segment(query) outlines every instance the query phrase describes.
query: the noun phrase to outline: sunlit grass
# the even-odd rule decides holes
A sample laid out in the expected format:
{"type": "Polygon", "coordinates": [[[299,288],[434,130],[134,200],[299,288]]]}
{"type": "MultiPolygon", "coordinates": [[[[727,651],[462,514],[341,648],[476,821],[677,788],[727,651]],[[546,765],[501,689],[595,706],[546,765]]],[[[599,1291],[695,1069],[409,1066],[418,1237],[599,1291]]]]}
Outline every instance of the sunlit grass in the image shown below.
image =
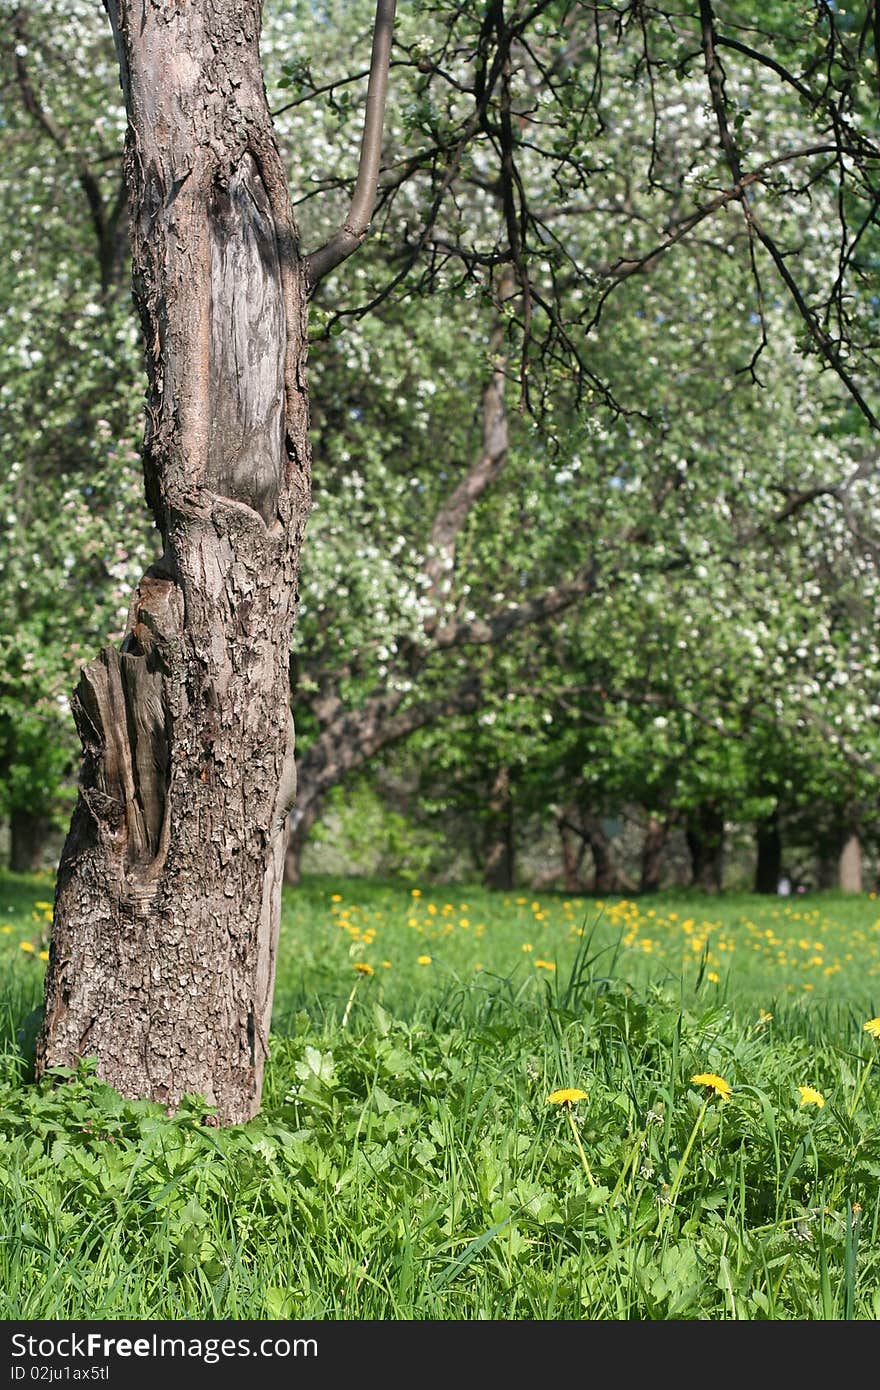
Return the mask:
{"type": "Polygon", "coordinates": [[[22,1025],[40,1000],[52,894],[49,880],[0,875],[0,1316],[8,1318],[684,1319],[876,1319],[880,1314],[880,1017],[878,909],[872,896],[817,895],[800,899],[657,897],[639,902],[313,879],[285,898],[275,1011],[262,1115],[251,1124],[220,1132],[204,1125],[204,1106],[194,1097],[173,1120],[148,1103],[124,1101],[98,1082],[89,1067],[63,1087],[29,1084],[22,1025]]]}

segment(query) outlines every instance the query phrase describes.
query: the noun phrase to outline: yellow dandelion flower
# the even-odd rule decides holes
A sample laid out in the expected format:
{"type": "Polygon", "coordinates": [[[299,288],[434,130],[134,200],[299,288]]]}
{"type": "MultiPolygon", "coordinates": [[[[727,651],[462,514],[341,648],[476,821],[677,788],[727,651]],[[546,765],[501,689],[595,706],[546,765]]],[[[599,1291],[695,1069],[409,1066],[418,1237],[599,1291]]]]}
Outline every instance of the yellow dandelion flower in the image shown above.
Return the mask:
{"type": "Polygon", "coordinates": [[[19,943],[19,949],[23,951],[31,953],[35,952],[35,948],[32,942],[28,941],[23,941],[19,943]]]}
{"type": "Polygon", "coordinates": [[[819,1108],[823,1107],[825,1103],[824,1096],[817,1090],[809,1086],[798,1086],[798,1090],[801,1097],[801,1105],[814,1105],[819,1108]]]}
{"type": "Polygon", "coordinates": [[[555,971],[556,967],[555,963],[540,959],[535,959],[534,964],[535,968],[544,969],[550,971],[555,971]]]}
{"type": "Polygon", "coordinates": [[[335,903],[339,903],[343,900],[341,894],[336,893],[331,895],[331,902],[335,903]]]}
{"type": "Polygon", "coordinates": [[[432,962],[432,957],[429,955],[420,955],[417,959],[417,963],[420,965],[430,965],[432,962]]]}
{"type": "Polygon", "coordinates": [[[522,944],[521,950],[526,953],[530,953],[533,949],[532,943],[527,942],[522,944]]]}
{"type": "Polygon", "coordinates": [[[876,1017],[864,1023],[864,1030],[871,1036],[876,1039],[880,1039],[880,1017],[876,1017]]]}
{"type": "Polygon", "coordinates": [[[411,896],[414,898],[418,898],[422,896],[421,890],[417,888],[411,890],[411,896]]]}
{"type": "Polygon", "coordinates": [[[368,962],[354,962],[354,970],[363,975],[369,976],[374,974],[374,969],[368,962]]]}
{"type": "Polygon", "coordinates": [[[9,934],[13,931],[13,927],[10,925],[4,925],[0,927],[0,931],[4,934],[9,934]]]}
{"type": "Polygon", "coordinates": [[[758,1016],[758,1021],[762,1024],[766,1024],[773,1019],[773,1013],[760,1009],[758,1016]]]}
{"type": "Polygon", "coordinates": [[[45,901],[35,901],[35,907],[45,911],[46,910],[53,911],[53,904],[45,901]]]}
{"type": "Polygon", "coordinates": [[[41,950],[38,954],[39,959],[45,961],[49,961],[49,954],[48,950],[41,950]]]}
{"type": "Polygon", "coordinates": [[[562,1088],[551,1093],[546,1099],[546,1103],[561,1105],[570,1105],[576,1102],[587,1098],[587,1093],[582,1090],[575,1088],[562,1088]]]}
{"type": "Polygon", "coordinates": [[[392,964],[391,960],[383,960],[382,963],[383,968],[391,968],[392,964]]]}
{"type": "Polygon", "coordinates": [[[731,1088],[727,1082],[717,1074],[709,1073],[699,1073],[690,1077],[691,1082],[708,1087],[723,1099],[727,1099],[731,1093],[731,1088]]]}
{"type": "Polygon", "coordinates": [[[712,983],[716,983],[716,984],[720,982],[720,976],[718,972],[714,971],[707,971],[707,979],[712,983]]]}

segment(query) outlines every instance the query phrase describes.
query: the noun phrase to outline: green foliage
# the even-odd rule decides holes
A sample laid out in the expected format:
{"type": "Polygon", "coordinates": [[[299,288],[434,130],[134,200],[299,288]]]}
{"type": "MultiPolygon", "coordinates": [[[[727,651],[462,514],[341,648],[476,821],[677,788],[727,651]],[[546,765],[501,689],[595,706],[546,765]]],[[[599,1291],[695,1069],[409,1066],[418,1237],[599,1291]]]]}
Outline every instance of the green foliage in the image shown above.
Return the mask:
{"type": "Polygon", "coordinates": [[[321,848],[325,871],[329,871],[328,858],[337,858],[339,872],[389,878],[404,876],[431,877],[449,866],[448,846],[438,830],[416,824],[400,810],[394,809],[377,793],[367,778],[352,779],[345,787],[335,787],[328,796],[322,818],[310,841],[321,848]]]}

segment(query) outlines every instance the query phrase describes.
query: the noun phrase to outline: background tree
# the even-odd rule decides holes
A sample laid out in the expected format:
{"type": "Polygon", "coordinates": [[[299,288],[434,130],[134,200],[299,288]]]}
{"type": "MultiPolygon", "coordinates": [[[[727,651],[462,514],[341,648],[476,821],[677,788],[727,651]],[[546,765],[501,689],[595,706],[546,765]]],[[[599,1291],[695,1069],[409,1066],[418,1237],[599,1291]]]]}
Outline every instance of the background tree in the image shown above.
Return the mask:
{"type": "MultiPolygon", "coordinates": [[[[819,536],[854,538],[862,576],[876,563],[872,462],[876,148],[872,128],[876,66],[866,25],[823,9],[816,18],[737,3],[680,14],[633,6],[496,4],[413,8],[401,23],[394,61],[397,86],[372,253],[361,257],[344,304],[334,264],[366,231],[353,151],[366,70],[336,52],[325,80],[311,80],[341,11],[309,7],[276,104],[299,154],[299,216],[319,254],[300,259],[262,94],[255,9],[240,15],[244,76],[226,70],[200,105],[201,18],[175,17],[191,71],[153,70],[152,32],[132,46],[124,74],[135,124],[141,83],[170,100],[170,82],[186,83],[192,124],[140,165],[133,235],[151,375],[146,488],[165,552],[140,589],[123,650],[87,672],[77,700],[91,763],[60,883],[48,1033],[67,1030],[64,1057],[104,1047],[87,985],[70,1006],[69,979],[89,980],[94,959],[130,980],[153,955],[171,972],[156,994],[139,977],[120,1007],[151,1048],[154,1092],[173,1101],[169,1078],[218,1096],[221,1114],[245,1113],[259,1085],[271,987],[272,925],[279,888],[278,780],[291,745],[282,703],[293,611],[286,598],[306,509],[303,297],[324,273],[313,307],[313,359],[320,385],[314,437],[326,458],[313,519],[314,567],[303,574],[303,626],[294,659],[302,778],[299,827],[334,782],[438,720],[504,703],[512,738],[481,768],[489,812],[492,788],[561,800],[541,771],[563,766],[584,818],[639,789],[648,824],[724,801],[725,817],[772,815],[775,792],[757,784],[743,741],[761,677],[773,686],[774,721],[831,722],[847,761],[865,731],[857,701],[816,699],[776,676],[778,626],[792,621],[822,687],[832,671],[869,693],[874,663],[841,653],[856,620],[824,623],[841,591],[819,536]],[[180,1021],[197,995],[209,1020],[232,1020],[232,1048],[179,1065],[194,1035],[180,1021]],[[265,328],[288,334],[286,446],[270,404],[280,383],[265,328]],[[693,627],[674,636],[689,663],[671,663],[651,605],[677,603],[693,627]],[[232,389],[234,352],[248,342],[253,400],[232,389]],[[339,236],[314,212],[313,192],[327,193],[339,236]],[[208,897],[187,895],[189,857],[208,897]],[[543,758],[542,728],[566,745],[543,758]],[[773,593],[795,578],[793,608],[773,593]],[[212,370],[190,370],[207,342],[212,370]],[[216,313],[199,319],[209,280],[216,313]],[[592,725],[578,765],[578,723],[592,725]],[[149,1023],[157,998],[169,1026],[149,1023]],[[204,971],[215,944],[221,969],[204,971]],[[239,754],[253,784],[238,781],[239,754]]],[[[79,157],[87,131],[72,106],[65,124],[41,91],[27,41],[13,47],[17,117],[51,154],[86,207],[99,285],[114,281],[112,163],[79,157]]],[[[863,817],[862,785],[841,789],[851,827],[863,817]]],[[[139,1088],[123,1057],[118,1085],[139,1088]]],[[[366,12],[349,6],[345,23],[363,25],[366,12]]],[[[124,51],[128,10],[115,16],[124,51]]]]}

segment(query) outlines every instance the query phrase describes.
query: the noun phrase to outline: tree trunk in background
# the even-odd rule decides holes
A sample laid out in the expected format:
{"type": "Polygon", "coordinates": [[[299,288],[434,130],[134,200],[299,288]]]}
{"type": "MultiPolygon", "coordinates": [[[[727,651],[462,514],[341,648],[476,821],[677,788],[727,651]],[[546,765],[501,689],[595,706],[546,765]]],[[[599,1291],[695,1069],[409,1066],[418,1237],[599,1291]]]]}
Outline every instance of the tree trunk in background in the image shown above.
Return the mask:
{"type": "Polygon", "coordinates": [[[686,834],[686,838],[691,860],[691,885],[709,892],[721,891],[723,879],[724,816],[715,803],[704,803],[689,813],[686,834]]]}
{"type": "Polygon", "coordinates": [[[286,185],[266,102],[258,51],[260,0],[171,5],[109,0],[129,121],[126,162],[130,194],[135,295],[145,338],[149,386],[144,456],[146,490],[165,550],[137,588],[122,649],[105,649],[82,673],[73,706],[84,751],[80,793],[59,869],[43,1028],[38,1042],[37,1073],[95,1055],[100,1076],[127,1096],[147,1096],[173,1109],[185,1093],[202,1094],[215,1108],[219,1125],[245,1121],[259,1108],[273,993],[286,817],[295,787],[288,663],[295,612],[298,558],[309,501],[305,285],[286,185]]]}
{"type": "Polygon", "coordinates": [[[582,836],[578,836],[578,848],[575,848],[574,837],[571,823],[577,813],[576,808],[570,807],[563,810],[555,817],[560,840],[564,888],[566,892],[576,894],[581,891],[581,870],[586,848],[586,841],[582,836]]]}
{"type": "Polygon", "coordinates": [[[639,893],[651,893],[659,891],[661,881],[663,856],[671,823],[670,816],[663,819],[651,813],[649,817],[641,849],[639,893]]]}
{"type": "Polygon", "coordinates": [[[759,822],[756,827],[756,861],[754,891],[760,894],[775,894],[778,890],[782,868],[782,843],[778,815],[775,810],[772,814],[759,822]]]}
{"type": "Polygon", "coordinates": [[[617,881],[610,839],[605,833],[598,818],[588,813],[581,812],[580,820],[586,842],[589,846],[593,859],[594,870],[591,891],[595,894],[607,895],[617,891],[617,881]]]}
{"type": "Polygon", "coordinates": [[[838,880],[841,891],[860,894],[863,890],[862,863],[860,839],[857,830],[851,829],[844,842],[840,854],[838,864],[838,880]]]}
{"type": "Polygon", "coordinates": [[[51,829],[51,822],[47,816],[32,813],[20,808],[13,807],[10,813],[10,843],[9,866],[13,871],[24,873],[35,872],[43,866],[45,846],[51,829]]]}
{"type": "Polygon", "coordinates": [[[289,817],[287,841],[284,864],[284,882],[293,886],[300,882],[302,855],[310,834],[319,816],[323,802],[323,795],[306,798],[301,806],[299,801],[289,817]]]}
{"type": "Polygon", "coordinates": [[[483,881],[486,888],[498,890],[511,890],[514,885],[515,859],[513,832],[513,808],[509,767],[504,766],[497,770],[490,793],[486,851],[483,866],[483,881]]]}

